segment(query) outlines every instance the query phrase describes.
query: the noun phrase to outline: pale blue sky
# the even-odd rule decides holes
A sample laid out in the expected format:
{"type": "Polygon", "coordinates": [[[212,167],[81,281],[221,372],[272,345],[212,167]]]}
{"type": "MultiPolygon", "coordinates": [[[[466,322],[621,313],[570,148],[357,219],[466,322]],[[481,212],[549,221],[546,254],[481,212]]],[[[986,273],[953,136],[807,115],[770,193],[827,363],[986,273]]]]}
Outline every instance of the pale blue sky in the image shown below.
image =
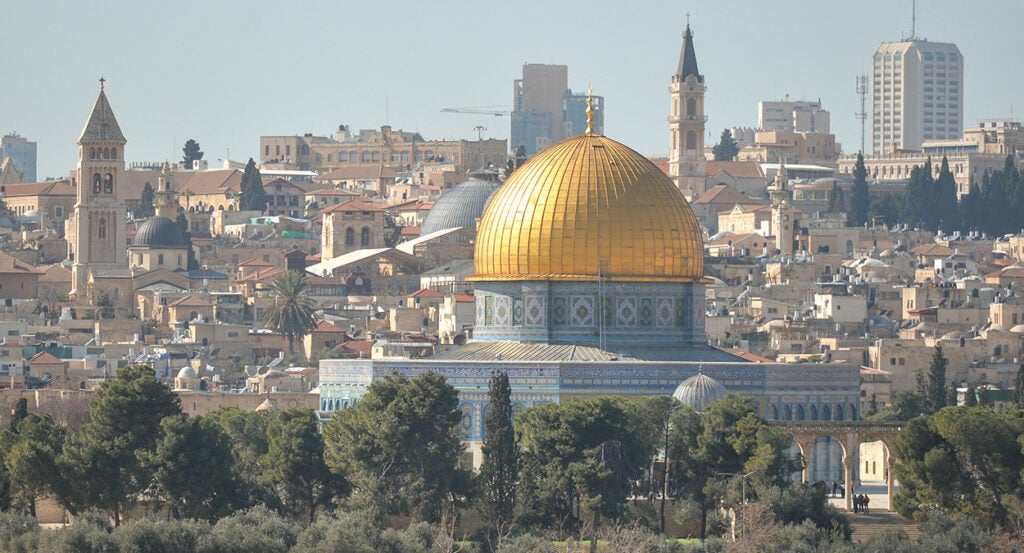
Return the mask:
{"type": "MultiPolygon", "coordinates": [[[[126,157],[129,161],[179,160],[184,140],[197,138],[211,163],[228,155],[242,161],[257,154],[259,136],[275,134],[331,134],[341,122],[357,129],[389,124],[433,138],[475,138],[478,123],[488,127],[484,137],[508,138],[508,117],[440,113],[442,107],[511,106],[512,83],[524,62],[568,64],[570,88],[583,91],[589,82],[606,100],[606,134],[649,156],[668,153],[668,84],[677,64],[686,14],[690,11],[699,65],[708,85],[706,108],[712,144],[726,126],[756,126],[756,101],[763,99],[821,99],[832,115],[832,128],[847,153],[858,150],[860,137],[855,75],[868,72],[871,54],[879,41],[897,40],[911,31],[911,0],[653,1],[518,0],[511,2],[428,0],[265,2],[105,0],[11,1],[4,6],[0,36],[4,78],[0,82],[0,134],[14,131],[38,143],[38,178],[66,175],[76,162],[75,143],[97,94],[99,76],[107,78],[107,94],[128,142],[126,157]]],[[[965,125],[1024,110],[1024,84],[1018,39],[1024,18],[1024,1],[918,0],[917,36],[958,45],[965,59],[965,125]]]]}

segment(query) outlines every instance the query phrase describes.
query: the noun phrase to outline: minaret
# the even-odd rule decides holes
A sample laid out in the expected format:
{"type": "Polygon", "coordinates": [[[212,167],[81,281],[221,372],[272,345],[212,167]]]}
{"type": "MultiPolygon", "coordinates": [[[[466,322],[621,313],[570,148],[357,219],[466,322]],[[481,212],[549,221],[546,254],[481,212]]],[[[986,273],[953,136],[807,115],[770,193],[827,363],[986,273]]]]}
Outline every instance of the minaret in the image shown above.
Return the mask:
{"type": "Polygon", "coordinates": [[[166,160],[162,166],[160,175],[158,179],[158,190],[155,191],[154,196],[155,215],[165,217],[175,222],[179,211],[179,206],[176,193],[173,189],[172,182],[172,177],[169,164],[166,160]]]}
{"type": "Polygon", "coordinates": [[[104,81],[101,77],[99,95],[78,141],[79,157],[77,172],[77,197],[73,219],[74,239],[69,245],[73,276],[72,293],[78,301],[92,301],[91,297],[82,294],[88,289],[89,275],[92,269],[104,266],[127,266],[126,212],[124,148],[126,140],[120,129],[104,91],[104,81]]]}
{"type": "Polygon", "coordinates": [[[788,186],[788,175],[784,164],[780,163],[779,168],[773,183],[769,190],[772,207],[771,227],[776,243],[776,248],[781,256],[792,256],[794,252],[795,224],[795,215],[792,202],[792,193],[788,186]]]}
{"type": "Polygon", "coordinates": [[[704,114],[704,102],[705,88],[704,77],[699,73],[693,43],[692,33],[688,22],[683,37],[683,46],[677,71],[672,77],[670,88],[671,97],[670,134],[671,145],[669,163],[669,174],[675,183],[690,200],[704,193],[705,175],[704,141],[706,118],[704,114]]]}

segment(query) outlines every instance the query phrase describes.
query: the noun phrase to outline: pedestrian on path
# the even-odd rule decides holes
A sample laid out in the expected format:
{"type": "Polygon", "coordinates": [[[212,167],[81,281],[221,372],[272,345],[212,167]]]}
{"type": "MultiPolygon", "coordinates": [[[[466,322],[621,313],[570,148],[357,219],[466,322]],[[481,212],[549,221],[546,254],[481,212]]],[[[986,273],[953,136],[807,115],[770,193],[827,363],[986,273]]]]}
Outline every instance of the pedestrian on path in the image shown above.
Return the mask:
{"type": "Polygon", "coordinates": [[[868,508],[870,500],[869,496],[865,495],[863,496],[862,505],[862,509],[864,513],[868,513],[869,512],[868,508]]]}
{"type": "Polygon", "coordinates": [[[834,498],[836,497],[838,489],[838,485],[836,481],[832,480],[831,484],[832,486],[831,497],[834,498]]]}

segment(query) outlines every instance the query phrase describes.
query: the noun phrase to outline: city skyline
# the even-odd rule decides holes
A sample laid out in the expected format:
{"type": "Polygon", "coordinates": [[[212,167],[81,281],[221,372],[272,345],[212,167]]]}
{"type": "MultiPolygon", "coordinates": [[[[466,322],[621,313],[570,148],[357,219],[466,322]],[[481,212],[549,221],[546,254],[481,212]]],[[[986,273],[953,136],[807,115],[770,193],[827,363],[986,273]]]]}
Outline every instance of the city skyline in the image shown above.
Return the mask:
{"type": "MultiPolygon", "coordinates": [[[[651,157],[668,155],[669,82],[677,64],[688,11],[701,70],[707,80],[707,145],[714,145],[723,127],[756,126],[758,100],[819,99],[832,115],[832,128],[845,153],[855,153],[860,143],[859,100],[855,90],[855,76],[870,73],[871,56],[878,43],[911,35],[911,4],[870,1],[851,8],[803,1],[776,2],[769,10],[752,0],[733,3],[727,9],[705,2],[651,2],[639,9],[610,2],[544,4],[530,0],[503,14],[464,1],[438,6],[399,2],[390,13],[403,13],[403,19],[383,20],[367,6],[345,6],[314,2],[301,12],[281,10],[262,2],[241,8],[192,2],[153,7],[118,1],[98,10],[89,4],[61,6],[17,4],[9,8],[5,51],[23,53],[8,60],[9,79],[0,90],[0,133],[15,132],[38,144],[38,178],[66,177],[76,161],[75,142],[103,76],[111,103],[128,133],[128,161],[178,161],[187,138],[198,140],[212,166],[225,157],[241,161],[257,155],[260,135],[330,134],[342,123],[357,129],[390,125],[434,139],[476,139],[475,125],[487,126],[482,137],[509,138],[509,117],[441,113],[441,107],[512,106],[512,86],[524,62],[569,65],[569,88],[581,92],[589,83],[607,101],[606,134],[651,157]]],[[[1011,116],[1022,77],[1012,74],[1012,37],[1024,5],[1004,0],[975,6],[965,18],[961,2],[918,2],[915,35],[932,41],[957,43],[965,58],[964,125],[1011,116]]]]}

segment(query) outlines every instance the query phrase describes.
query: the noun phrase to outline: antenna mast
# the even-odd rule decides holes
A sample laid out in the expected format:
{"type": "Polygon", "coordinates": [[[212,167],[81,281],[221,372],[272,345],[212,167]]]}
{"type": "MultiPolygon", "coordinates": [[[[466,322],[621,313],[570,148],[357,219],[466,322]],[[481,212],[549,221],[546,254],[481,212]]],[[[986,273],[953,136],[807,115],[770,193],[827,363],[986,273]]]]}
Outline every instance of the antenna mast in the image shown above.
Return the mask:
{"type": "Polygon", "coordinates": [[[856,92],[860,97],[861,107],[860,111],[854,115],[861,121],[861,136],[860,153],[865,154],[865,129],[867,116],[866,107],[866,101],[868,90],[867,79],[867,75],[862,74],[857,76],[856,81],[856,92]]]}
{"type": "Polygon", "coordinates": [[[916,0],[912,0],[912,20],[911,37],[911,41],[916,40],[916,0]]]}

